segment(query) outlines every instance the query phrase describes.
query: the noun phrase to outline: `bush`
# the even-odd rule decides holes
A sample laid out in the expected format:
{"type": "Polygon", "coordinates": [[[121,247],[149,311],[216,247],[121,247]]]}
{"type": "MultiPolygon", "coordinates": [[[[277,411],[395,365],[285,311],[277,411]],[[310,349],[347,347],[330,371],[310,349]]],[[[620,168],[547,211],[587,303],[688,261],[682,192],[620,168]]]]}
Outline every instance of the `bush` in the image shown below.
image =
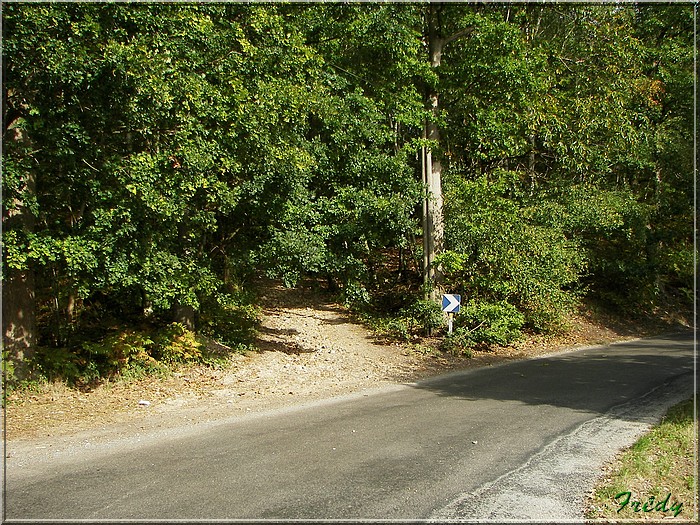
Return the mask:
{"type": "Polygon", "coordinates": [[[252,304],[252,297],[241,291],[218,295],[217,301],[210,301],[205,304],[199,318],[199,333],[229,347],[236,348],[244,347],[253,341],[260,319],[261,308],[252,304]]]}
{"type": "Polygon", "coordinates": [[[33,357],[33,362],[30,366],[34,375],[38,376],[49,381],[60,378],[65,380],[69,383],[73,383],[81,379],[82,371],[81,363],[83,362],[79,356],[65,348],[55,348],[39,347],[33,357]]]}
{"type": "Polygon", "coordinates": [[[375,332],[386,335],[392,338],[408,341],[419,331],[427,335],[444,324],[444,318],[439,305],[433,301],[423,300],[414,300],[412,304],[399,309],[398,313],[391,315],[377,313],[376,310],[367,309],[361,312],[361,316],[364,322],[370,326],[375,332]]]}
{"type": "Polygon", "coordinates": [[[447,334],[443,340],[441,345],[441,349],[446,352],[457,355],[462,355],[471,358],[472,356],[472,349],[476,343],[471,339],[469,330],[462,327],[458,327],[451,334],[447,334]]]}
{"type": "Polygon", "coordinates": [[[387,337],[404,341],[410,341],[410,336],[406,320],[398,317],[378,317],[365,313],[361,315],[362,320],[376,333],[387,337]]]}
{"type": "MultiPolygon", "coordinates": [[[[587,263],[586,274],[581,276],[581,281],[585,286],[589,295],[606,302],[622,311],[629,310],[631,302],[649,303],[653,298],[660,259],[654,244],[662,239],[663,234],[650,226],[654,223],[653,205],[640,199],[631,188],[608,189],[589,184],[575,184],[561,189],[552,190],[540,196],[547,205],[534,208],[533,217],[540,223],[563,231],[568,238],[575,239],[587,263]]],[[[667,246],[666,239],[662,240],[661,246],[667,246]]]]}
{"type": "MultiPolygon", "coordinates": [[[[83,382],[92,382],[100,379],[118,376],[141,377],[148,374],[165,372],[168,366],[190,362],[202,362],[204,358],[201,349],[202,343],[198,341],[194,333],[188,330],[181,323],[173,323],[156,331],[125,330],[109,335],[98,343],[83,343],[83,350],[87,352],[86,358],[79,361],[80,371],[73,375],[83,382]]],[[[67,380],[71,377],[62,370],[59,376],[67,380]]],[[[76,356],[66,350],[71,355],[76,356]]]]}
{"type": "Polygon", "coordinates": [[[472,181],[454,173],[446,182],[445,211],[445,238],[448,249],[439,256],[436,263],[441,264],[445,273],[445,283],[449,288],[463,290],[464,294],[476,300],[493,304],[505,302],[518,308],[525,316],[525,323],[539,331],[548,331],[557,327],[562,317],[577,301],[580,294],[579,281],[588,264],[578,240],[564,231],[563,227],[548,216],[553,213],[549,201],[533,202],[520,194],[517,179],[511,172],[497,172],[472,181]]]}
{"type": "Polygon", "coordinates": [[[444,324],[444,319],[440,305],[433,301],[420,299],[411,305],[401,310],[400,316],[406,320],[409,331],[413,331],[414,327],[419,327],[426,335],[430,335],[434,329],[438,328],[444,324]]]}
{"type": "Polygon", "coordinates": [[[343,289],[343,301],[346,307],[356,310],[363,311],[369,306],[371,298],[368,291],[361,283],[354,281],[349,281],[343,289]]]}
{"type": "Polygon", "coordinates": [[[201,361],[203,357],[201,349],[202,343],[198,341],[194,332],[187,330],[185,326],[180,323],[172,323],[160,331],[156,337],[154,342],[155,352],[159,361],[169,365],[191,362],[197,362],[201,361]]]}
{"type": "Polygon", "coordinates": [[[135,371],[156,371],[159,367],[158,363],[152,355],[154,344],[153,339],[144,332],[135,330],[125,330],[108,336],[98,343],[84,343],[83,348],[88,354],[84,364],[87,371],[89,367],[91,382],[101,377],[108,377],[120,374],[128,370],[135,371]]]}
{"type": "Polygon", "coordinates": [[[6,383],[13,383],[17,381],[15,364],[11,358],[10,360],[10,352],[3,349],[1,353],[2,359],[2,371],[5,384],[6,383]]]}
{"type": "Polygon", "coordinates": [[[513,306],[503,301],[495,303],[470,301],[461,310],[455,321],[458,326],[457,331],[459,335],[454,337],[468,347],[467,341],[476,344],[495,344],[505,346],[519,339],[522,335],[521,330],[525,323],[525,317],[513,306]]]}

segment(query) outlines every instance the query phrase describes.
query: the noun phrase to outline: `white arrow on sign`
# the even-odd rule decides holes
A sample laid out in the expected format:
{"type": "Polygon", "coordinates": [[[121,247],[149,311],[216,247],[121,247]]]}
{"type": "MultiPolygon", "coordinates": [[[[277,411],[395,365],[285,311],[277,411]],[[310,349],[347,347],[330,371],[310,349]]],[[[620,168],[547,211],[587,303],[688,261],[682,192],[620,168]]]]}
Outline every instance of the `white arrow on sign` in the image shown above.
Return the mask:
{"type": "Polygon", "coordinates": [[[459,312],[460,306],[461,296],[456,294],[444,294],[442,297],[442,311],[449,313],[455,313],[459,312]]]}

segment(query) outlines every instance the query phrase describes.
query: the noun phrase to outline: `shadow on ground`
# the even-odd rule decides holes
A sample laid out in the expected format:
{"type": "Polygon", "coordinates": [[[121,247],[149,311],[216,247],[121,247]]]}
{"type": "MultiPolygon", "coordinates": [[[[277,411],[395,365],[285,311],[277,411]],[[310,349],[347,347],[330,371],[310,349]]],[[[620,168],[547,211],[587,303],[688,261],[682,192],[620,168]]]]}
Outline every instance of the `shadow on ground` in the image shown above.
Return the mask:
{"type": "Polygon", "coordinates": [[[691,375],[693,371],[693,335],[691,331],[628,342],[588,348],[537,359],[515,362],[463,372],[458,372],[414,383],[415,388],[431,391],[443,396],[471,400],[487,399],[519,402],[531,405],[549,405],[585,411],[604,413],[617,404],[632,400],[647,393],[656,387],[684,375],[691,375]]]}

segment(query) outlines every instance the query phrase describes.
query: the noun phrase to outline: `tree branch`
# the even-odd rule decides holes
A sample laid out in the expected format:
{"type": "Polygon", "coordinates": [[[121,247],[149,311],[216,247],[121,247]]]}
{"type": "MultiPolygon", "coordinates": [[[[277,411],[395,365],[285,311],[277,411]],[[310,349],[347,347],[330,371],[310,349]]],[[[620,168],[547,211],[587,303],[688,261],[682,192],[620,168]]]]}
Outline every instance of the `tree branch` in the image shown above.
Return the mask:
{"type": "Polygon", "coordinates": [[[459,31],[444,39],[444,46],[460,38],[470,35],[474,32],[474,27],[469,27],[459,31]]]}

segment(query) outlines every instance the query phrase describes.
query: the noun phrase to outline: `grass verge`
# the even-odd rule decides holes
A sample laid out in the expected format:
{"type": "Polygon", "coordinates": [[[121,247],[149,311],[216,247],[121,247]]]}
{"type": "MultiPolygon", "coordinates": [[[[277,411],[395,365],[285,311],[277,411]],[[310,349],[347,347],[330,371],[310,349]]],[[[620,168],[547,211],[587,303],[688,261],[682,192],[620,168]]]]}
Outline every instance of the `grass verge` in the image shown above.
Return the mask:
{"type": "Polygon", "coordinates": [[[590,498],[586,515],[589,520],[615,521],[619,520],[652,521],[673,519],[681,522],[698,521],[697,483],[697,419],[694,413],[694,400],[690,399],[671,408],[659,424],[618,457],[606,470],[605,476],[590,498]]]}

